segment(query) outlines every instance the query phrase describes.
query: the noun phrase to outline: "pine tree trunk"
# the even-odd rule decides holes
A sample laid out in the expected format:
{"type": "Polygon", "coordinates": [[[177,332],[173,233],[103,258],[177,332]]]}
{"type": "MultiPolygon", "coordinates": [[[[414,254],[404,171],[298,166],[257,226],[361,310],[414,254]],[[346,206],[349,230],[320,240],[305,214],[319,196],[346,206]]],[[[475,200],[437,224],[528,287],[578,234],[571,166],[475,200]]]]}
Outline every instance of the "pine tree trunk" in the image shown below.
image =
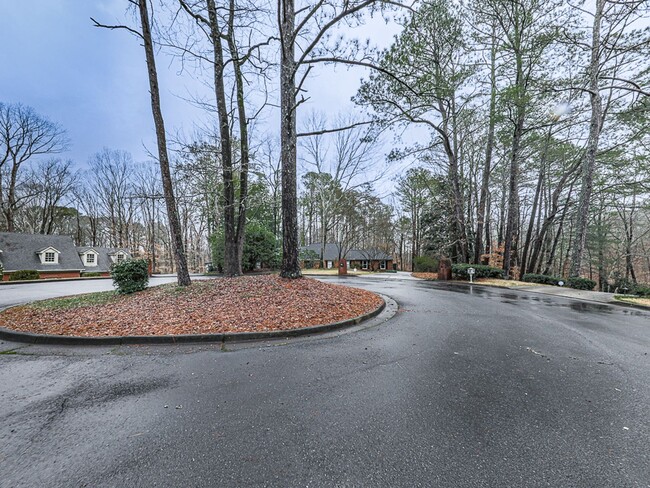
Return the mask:
{"type": "Polygon", "coordinates": [[[282,213],[283,255],[280,275],[285,278],[298,278],[302,276],[300,268],[299,254],[297,202],[297,145],[296,122],[296,94],[295,77],[297,68],[295,58],[295,17],[294,0],[285,0],[280,3],[280,25],[283,35],[281,51],[280,81],[281,115],[281,126],[282,194],[282,213]]]}
{"type": "Polygon", "coordinates": [[[590,202],[593,186],[593,177],[595,169],[595,162],[603,119],[602,98],[599,91],[600,40],[601,25],[605,0],[597,0],[592,34],[591,57],[589,68],[589,85],[591,108],[591,116],[588,142],[582,166],[582,184],[579,198],[574,245],[569,276],[576,277],[580,275],[583,254],[586,246],[586,241],[590,202]]]}
{"type": "Polygon", "coordinates": [[[139,0],[138,4],[140,15],[143,41],[144,45],[150,86],[152,112],[156,130],[158,153],[164,197],[167,209],[169,225],[171,234],[171,245],[177,270],[177,280],[179,286],[186,286],[191,284],[183,244],[183,240],[176,202],[174,194],[168,156],[165,130],[160,101],[158,82],[147,4],[147,0],[139,0]]]}

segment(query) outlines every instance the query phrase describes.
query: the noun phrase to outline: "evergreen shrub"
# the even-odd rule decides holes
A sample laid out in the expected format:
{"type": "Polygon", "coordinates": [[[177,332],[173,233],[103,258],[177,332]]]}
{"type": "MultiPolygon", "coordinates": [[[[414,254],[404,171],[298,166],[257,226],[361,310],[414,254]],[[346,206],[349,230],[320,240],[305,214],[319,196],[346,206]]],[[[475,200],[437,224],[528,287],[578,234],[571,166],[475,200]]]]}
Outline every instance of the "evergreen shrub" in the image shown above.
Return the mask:
{"type": "Polygon", "coordinates": [[[577,277],[573,277],[568,279],[566,283],[568,287],[580,290],[586,290],[590,291],[594,289],[597,283],[595,281],[585,278],[577,277]]]}
{"type": "Polygon", "coordinates": [[[500,268],[493,267],[485,265],[480,265],[466,264],[452,264],[452,275],[460,279],[470,280],[468,270],[473,267],[475,270],[474,278],[497,278],[502,279],[504,276],[504,271],[500,268]]]}
{"type": "Polygon", "coordinates": [[[431,256],[425,256],[419,256],[415,258],[413,263],[415,272],[425,272],[434,273],[438,272],[439,263],[437,259],[431,256]]]}
{"type": "Polygon", "coordinates": [[[111,268],[111,276],[113,280],[113,284],[117,289],[118,293],[123,294],[128,294],[144,290],[148,283],[149,278],[148,271],[148,262],[144,259],[132,259],[113,264],[111,268]]]}
{"type": "Polygon", "coordinates": [[[547,275],[541,274],[535,274],[532,273],[528,274],[524,274],[521,281],[532,283],[544,284],[558,286],[559,281],[561,281],[561,278],[554,276],[547,275]]]}
{"type": "Polygon", "coordinates": [[[35,280],[39,280],[40,276],[39,272],[36,270],[19,270],[11,273],[9,280],[12,281],[35,280]]]}

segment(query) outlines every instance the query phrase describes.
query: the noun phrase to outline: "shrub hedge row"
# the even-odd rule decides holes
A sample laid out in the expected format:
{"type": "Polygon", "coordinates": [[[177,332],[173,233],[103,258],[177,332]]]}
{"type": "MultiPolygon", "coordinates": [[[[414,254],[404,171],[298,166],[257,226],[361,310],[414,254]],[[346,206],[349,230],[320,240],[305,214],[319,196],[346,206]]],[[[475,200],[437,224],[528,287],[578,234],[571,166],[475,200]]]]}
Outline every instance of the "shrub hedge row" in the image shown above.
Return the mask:
{"type": "Polygon", "coordinates": [[[35,270],[20,270],[14,272],[10,274],[9,281],[35,280],[39,280],[40,276],[39,272],[35,270]]]}
{"type": "Polygon", "coordinates": [[[581,290],[593,290],[597,283],[594,281],[586,278],[574,277],[572,278],[568,278],[566,283],[568,287],[581,290]]]}
{"type": "Polygon", "coordinates": [[[558,284],[562,279],[558,277],[554,276],[547,275],[541,274],[535,274],[529,273],[531,274],[524,274],[522,277],[522,281],[526,282],[559,286],[558,284]]]}
{"type": "Polygon", "coordinates": [[[83,277],[100,277],[102,273],[98,272],[82,272],[81,275],[83,277]]]}
{"type": "Polygon", "coordinates": [[[460,279],[470,280],[468,270],[473,267],[475,271],[474,278],[503,278],[504,274],[502,269],[485,265],[459,264],[452,264],[452,275],[460,279]]]}
{"type": "Polygon", "coordinates": [[[633,293],[638,296],[641,297],[650,297],[650,285],[646,284],[637,284],[634,289],[633,293]]]}

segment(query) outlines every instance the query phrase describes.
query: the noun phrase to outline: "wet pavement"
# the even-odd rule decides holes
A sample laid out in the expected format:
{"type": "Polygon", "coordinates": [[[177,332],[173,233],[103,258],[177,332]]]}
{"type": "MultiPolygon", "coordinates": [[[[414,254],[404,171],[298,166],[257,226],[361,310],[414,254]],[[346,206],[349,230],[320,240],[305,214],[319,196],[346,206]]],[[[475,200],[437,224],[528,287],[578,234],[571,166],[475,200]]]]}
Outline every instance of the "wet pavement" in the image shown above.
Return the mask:
{"type": "Polygon", "coordinates": [[[466,285],[451,285],[376,276],[327,280],[362,287],[393,297],[401,307],[390,321],[378,320],[351,331],[309,338],[248,344],[189,346],[128,346],[112,348],[73,348],[0,343],[0,415],[0,487],[135,486],[397,486],[492,487],[497,486],[650,487],[650,312],[518,291],[466,285]]]}

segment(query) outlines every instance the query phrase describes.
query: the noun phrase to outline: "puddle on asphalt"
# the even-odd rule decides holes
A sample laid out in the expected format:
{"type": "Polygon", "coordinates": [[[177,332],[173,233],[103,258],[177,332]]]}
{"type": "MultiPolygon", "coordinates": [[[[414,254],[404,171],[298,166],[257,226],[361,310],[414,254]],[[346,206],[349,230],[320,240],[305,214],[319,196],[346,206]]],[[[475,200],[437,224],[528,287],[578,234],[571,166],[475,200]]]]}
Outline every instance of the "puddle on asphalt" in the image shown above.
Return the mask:
{"type": "Polygon", "coordinates": [[[567,297],[553,297],[545,296],[532,293],[528,296],[524,290],[519,293],[508,290],[504,290],[482,286],[462,285],[445,285],[440,283],[426,282],[419,284],[420,287],[441,289],[445,291],[484,298],[500,299],[500,302],[505,304],[516,305],[518,301],[529,301],[534,302],[548,306],[567,308],[579,312],[591,312],[609,314],[616,312],[631,316],[647,316],[647,312],[639,310],[625,308],[612,305],[581,301],[567,297]]]}

